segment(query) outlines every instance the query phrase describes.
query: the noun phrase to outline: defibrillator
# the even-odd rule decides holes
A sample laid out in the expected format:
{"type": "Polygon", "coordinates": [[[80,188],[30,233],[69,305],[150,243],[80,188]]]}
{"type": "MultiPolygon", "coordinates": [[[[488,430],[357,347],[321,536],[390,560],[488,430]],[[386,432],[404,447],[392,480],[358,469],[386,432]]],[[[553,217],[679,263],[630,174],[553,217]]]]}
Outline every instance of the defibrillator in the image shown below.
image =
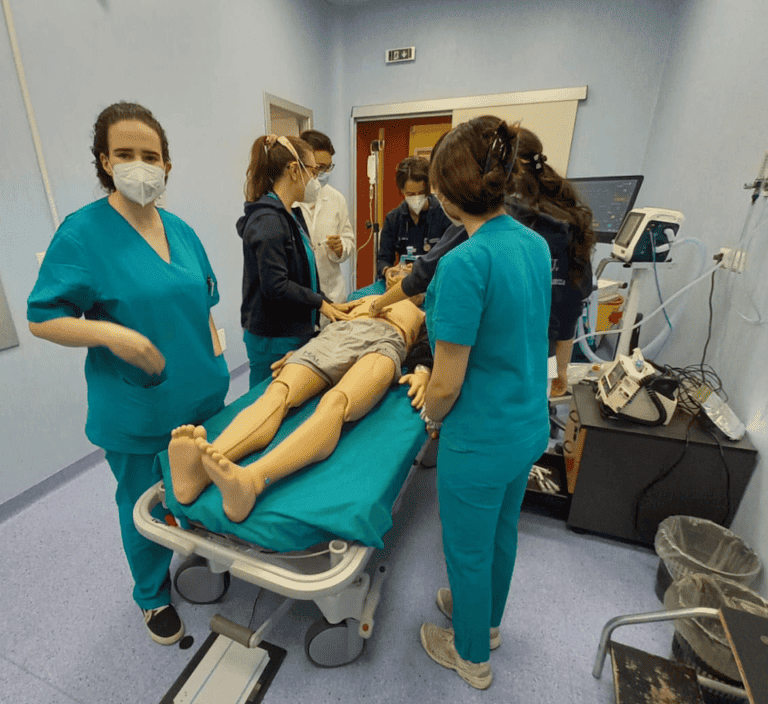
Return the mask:
{"type": "Polygon", "coordinates": [[[597,381],[597,401],[604,416],[649,426],[666,425],[670,422],[677,405],[678,380],[664,374],[661,370],[645,360],[640,349],[636,348],[630,356],[620,354],[597,381]]]}

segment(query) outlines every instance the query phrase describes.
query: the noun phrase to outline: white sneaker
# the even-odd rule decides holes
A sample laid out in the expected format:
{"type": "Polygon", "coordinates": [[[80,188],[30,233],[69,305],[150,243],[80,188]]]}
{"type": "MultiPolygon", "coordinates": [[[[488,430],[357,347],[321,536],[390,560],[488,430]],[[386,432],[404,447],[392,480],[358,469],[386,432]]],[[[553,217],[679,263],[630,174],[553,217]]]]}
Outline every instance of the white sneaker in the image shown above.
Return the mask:
{"type": "Polygon", "coordinates": [[[421,626],[420,634],[422,645],[429,656],[436,662],[446,668],[456,670],[461,678],[475,688],[483,690],[489,688],[493,677],[489,662],[475,663],[465,660],[459,655],[455,647],[453,630],[443,629],[433,624],[426,623],[421,626]]]}
{"type": "MultiPolygon", "coordinates": [[[[444,615],[451,619],[453,607],[452,600],[452,595],[450,589],[444,588],[439,588],[437,595],[437,605],[444,615]]],[[[490,649],[495,651],[501,644],[501,637],[499,628],[490,627],[490,649]]]]}

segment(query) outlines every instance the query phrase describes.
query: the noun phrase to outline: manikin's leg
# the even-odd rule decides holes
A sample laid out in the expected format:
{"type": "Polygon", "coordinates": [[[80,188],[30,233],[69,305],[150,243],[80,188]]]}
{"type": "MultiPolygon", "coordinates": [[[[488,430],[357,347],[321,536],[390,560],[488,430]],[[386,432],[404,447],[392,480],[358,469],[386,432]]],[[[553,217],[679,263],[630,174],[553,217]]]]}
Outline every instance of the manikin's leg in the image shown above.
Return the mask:
{"type": "Polygon", "coordinates": [[[393,361],[383,354],[369,354],[358,360],[337,385],[325,394],[312,415],[276,447],[256,462],[245,467],[235,464],[202,439],[196,443],[206,449],[202,460],[205,469],[221,491],[225,513],[232,521],[240,522],[248,516],[258,495],[270,484],[310,464],[328,458],[338,443],[344,422],[360,419],[383,397],[394,379],[396,369],[393,361]]]}
{"type": "MultiPolygon", "coordinates": [[[[210,446],[218,452],[234,461],[268,445],[278,430],[283,419],[290,409],[301,405],[327,387],[327,382],[310,368],[297,364],[285,364],[278,376],[255,402],[239,413],[210,446]]],[[[186,425],[173,430],[168,455],[175,496],[181,504],[191,504],[211,482],[201,463],[201,448],[197,443],[198,438],[204,447],[209,446],[205,429],[201,426],[186,425]]]]}

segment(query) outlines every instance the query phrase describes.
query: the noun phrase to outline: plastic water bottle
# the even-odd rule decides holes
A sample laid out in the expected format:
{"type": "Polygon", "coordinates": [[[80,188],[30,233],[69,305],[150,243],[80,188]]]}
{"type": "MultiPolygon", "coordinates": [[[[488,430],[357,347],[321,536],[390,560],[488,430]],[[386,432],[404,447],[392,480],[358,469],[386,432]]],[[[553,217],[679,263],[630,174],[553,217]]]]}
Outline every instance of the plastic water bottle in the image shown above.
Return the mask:
{"type": "Polygon", "coordinates": [[[725,434],[730,439],[734,441],[740,440],[745,435],[745,426],[718,393],[710,389],[710,393],[704,396],[701,402],[702,407],[709,417],[725,434]]]}

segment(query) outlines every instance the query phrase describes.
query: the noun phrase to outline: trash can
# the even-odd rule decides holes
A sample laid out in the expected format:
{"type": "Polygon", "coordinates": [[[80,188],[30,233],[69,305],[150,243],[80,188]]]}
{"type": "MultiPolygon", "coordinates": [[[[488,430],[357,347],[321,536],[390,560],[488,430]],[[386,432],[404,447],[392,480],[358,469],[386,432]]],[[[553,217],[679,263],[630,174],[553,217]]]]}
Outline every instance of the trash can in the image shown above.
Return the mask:
{"type": "MultiPolygon", "coordinates": [[[[718,618],[686,618],[675,621],[676,634],[672,649],[675,656],[704,675],[731,684],[741,682],[741,677],[722,623],[718,618]]],[[[718,608],[725,606],[768,617],[768,601],[744,585],[715,575],[691,574],[673,582],[664,595],[664,607],[669,610],[696,607],[718,608]]]]}
{"type": "Polygon", "coordinates": [[[742,539],[731,531],[709,520],[688,516],[670,516],[659,524],[655,539],[655,549],[661,560],[657,573],[656,595],[663,602],[665,592],[672,582],[692,574],[702,574],[715,575],[747,586],[753,583],[761,568],[760,558],[742,539]]]}

